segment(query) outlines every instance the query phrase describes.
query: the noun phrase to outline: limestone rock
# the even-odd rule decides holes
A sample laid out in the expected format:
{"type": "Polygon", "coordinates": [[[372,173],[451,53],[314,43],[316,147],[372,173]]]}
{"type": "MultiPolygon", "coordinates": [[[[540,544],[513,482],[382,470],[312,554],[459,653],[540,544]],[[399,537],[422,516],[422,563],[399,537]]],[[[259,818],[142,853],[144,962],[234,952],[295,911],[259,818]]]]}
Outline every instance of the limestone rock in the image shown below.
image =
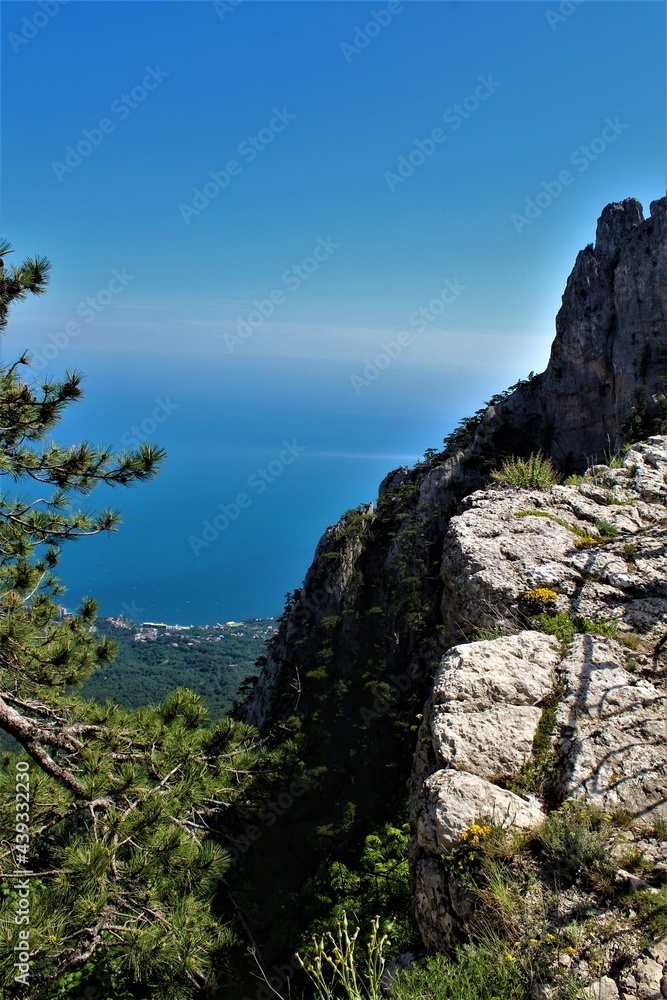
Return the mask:
{"type": "Polygon", "coordinates": [[[650,957],[646,956],[641,956],[632,969],[638,985],[637,992],[638,1000],[652,1000],[656,995],[661,996],[662,967],[650,957]]]}
{"type": "Polygon", "coordinates": [[[433,704],[447,712],[483,712],[500,703],[518,706],[534,706],[547,695],[553,682],[553,670],[560,660],[558,641],[553,637],[533,631],[523,631],[517,634],[489,640],[455,646],[443,658],[433,682],[433,704]]]}
{"type": "Polygon", "coordinates": [[[463,714],[437,713],[433,721],[432,729],[437,761],[442,768],[452,767],[464,770],[469,773],[496,779],[515,774],[530,757],[533,740],[541,714],[541,708],[502,706],[485,711],[463,714]]]}
{"type": "Polygon", "coordinates": [[[453,633],[463,620],[471,627],[502,623],[515,628],[521,621],[521,597],[538,586],[558,592],[557,610],[592,618],[614,619],[634,631],[641,620],[651,629],[667,614],[667,553],[663,542],[667,524],[667,437],[655,437],[629,450],[621,469],[607,470],[610,476],[601,499],[592,500],[591,485],[595,477],[602,478],[594,469],[581,486],[558,486],[547,492],[516,489],[476,491],[463,502],[461,513],[452,518],[444,544],[442,570],[444,589],[442,601],[443,619],[453,633]],[[576,547],[582,535],[601,539],[591,548],[576,547]],[[645,601],[652,602],[647,618],[645,601]]]}
{"type": "MultiPolygon", "coordinates": [[[[559,768],[561,792],[565,798],[587,797],[607,811],[625,810],[638,818],[639,827],[667,814],[667,673],[665,666],[667,623],[667,437],[655,437],[630,449],[620,468],[593,467],[580,486],[557,486],[546,492],[508,488],[477,490],[463,501],[459,514],[451,518],[442,550],[443,614],[447,634],[493,625],[515,630],[516,634],[454,645],[441,660],[419,732],[412,786],[412,816],[417,864],[451,850],[474,821],[486,816],[529,829],[543,819],[539,803],[514,796],[502,787],[530,758],[543,703],[556,688],[560,692],[553,741],[559,768]],[[591,631],[577,633],[565,651],[558,639],[526,628],[525,594],[537,586],[555,591],[555,612],[591,631]],[[588,549],[575,544],[583,535],[600,540],[588,549]]],[[[466,924],[454,905],[451,890],[439,920],[447,913],[449,941],[466,924]]],[[[426,926],[427,912],[417,909],[424,938],[449,948],[436,926],[426,926]]]]}
{"type": "Polygon", "coordinates": [[[442,863],[437,858],[423,858],[418,861],[415,871],[415,915],[418,925],[422,931],[423,944],[429,951],[447,950],[453,947],[457,939],[455,918],[450,909],[448,889],[442,863]]]}
{"type": "Polygon", "coordinates": [[[525,630],[517,635],[456,646],[443,658],[434,681],[433,695],[427,713],[428,737],[431,741],[437,765],[442,768],[453,767],[491,780],[516,773],[529,758],[541,711],[537,704],[550,693],[554,680],[554,669],[559,660],[559,643],[555,638],[525,630]]]}
{"type": "Polygon", "coordinates": [[[643,819],[652,813],[667,815],[667,696],[647,680],[637,680],[621,665],[626,660],[623,651],[616,641],[592,635],[580,635],[575,637],[568,655],[561,666],[567,692],[559,706],[557,720],[560,730],[559,748],[566,765],[564,790],[567,797],[584,795],[608,810],[623,809],[643,819]]]}
{"type": "Polygon", "coordinates": [[[600,980],[587,988],[587,996],[592,1000],[618,1000],[619,994],[618,988],[616,982],[607,976],[602,976],[600,980]]]}
{"type": "Polygon", "coordinates": [[[494,408],[487,421],[484,438],[496,448],[516,451],[530,440],[534,451],[540,449],[561,464],[584,455],[602,455],[605,449],[617,447],[622,437],[623,420],[635,404],[634,389],[643,383],[652,394],[657,389],[666,346],[667,254],[665,247],[667,198],[652,202],[650,219],[644,219],[641,205],[633,198],[605,207],[598,222],[595,246],[581,251],[569,276],[556,322],[556,335],[547,369],[494,408]]]}
{"type": "Polygon", "coordinates": [[[460,842],[461,836],[475,821],[484,821],[528,830],[540,823],[544,817],[541,807],[535,800],[530,801],[497,786],[476,775],[454,770],[438,770],[426,780],[424,788],[424,806],[421,812],[417,831],[418,845],[433,855],[448,852],[460,842]]]}

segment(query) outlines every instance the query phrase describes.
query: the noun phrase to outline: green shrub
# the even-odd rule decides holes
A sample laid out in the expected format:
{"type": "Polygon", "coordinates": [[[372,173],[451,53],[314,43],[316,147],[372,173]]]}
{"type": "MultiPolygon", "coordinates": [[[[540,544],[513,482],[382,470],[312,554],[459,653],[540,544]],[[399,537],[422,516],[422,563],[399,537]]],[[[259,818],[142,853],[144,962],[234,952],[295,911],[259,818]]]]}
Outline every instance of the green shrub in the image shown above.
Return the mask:
{"type": "Polygon", "coordinates": [[[667,820],[659,817],[654,820],[652,833],[658,840],[667,840],[667,820]]]}
{"type": "Polygon", "coordinates": [[[551,813],[534,834],[545,856],[566,883],[587,885],[600,892],[609,892],[613,884],[613,877],[618,866],[612,858],[614,834],[611,815],[603,813],[601,809],[581,801],[567,802],[559,809],[551,813]]]}
{"type": "Polygon", "coordinates": [[[525,488],[534,488],[546,491],[558,482],[558,476],[550,460],[539,454],[530,454],[528,459],[513,457],[505,460],[500,470],[495,470],[490,474],[494,482],[506,485],[513,485],[525,488]]]}
{"type": "Polygon", "coordinates": [[[414,938],[415,931],[412,913],[412,896],[410,890],[408,858],[409,826],[407,822],[399,826],[385,824],[367,835],[358,851],[344,863],[341,859],[335,860],[321,868],[317,876],[309,881],[306,887],[316,915],[309,932],[318,935],[343,919],[345,912],[352,913],[363,934],[370,929],[375,915],[382,915],[382,930],[391,925],[391,937],[393,945],[400,950],[408,949],[414,938]]]}
{"type": "Polygon", "coordinates": [[[596,528],[600,536],[604,539],[610,539],[616,537],[618,534],[618,528],[609,522],[602,520],[596,522],[596,528]]]}
{"type": "Polygon", "coordinates": [[[617,859],[619,867],[640,876],[644,875],[650,871],[652,867],[652,862],[647,858],[644,850],[631,845],[620,852],[617,859]]]}
{"type": "Polygon", "coordinates": [[[570,643],[576,633],[588,633],[617,639],[619,634],[617,623],[611,620],[603,619],[597,623],[582,616],[572,614],[565,612],[550,614],[544,612],[533,616],[532,620],[538,630],[557,637],[564,643],[570,643]]]}
{"type": "Polygon", "coordinates": [[[556,725],[558,708],[562,695],[562,690],[557,686],[550,694],[543,705],[541,715],[534,736],[529,760],[523,765],[518,774],[508,785],[510,789],[521,794],[528,793],[536,794],[543,802],[548,799],[555,783],[556,773],[559,763],[558,756],[554,748],[552,739],[556,725]]]}
{"type": "Polygon", "coordinates": [[[646,942],[667,936],[667,885],[662,885],[656,894],[648,891],[636,893],[633,897],[633,905],[637,911],[639,919],[639,925],[642,931],[642,941],[646,942]]]}
{"type": "Polygon", "coordinates": [[[401,974],[390,993],[391,1000],[474,1000],[525,1000],[529,993],[524,984],[522,971],[514,955],[509,952],[501,957],[494,948],[483,946],[467,946],[459,949],[451,959],[441,954],[429,958],[424,966],[411,969],[401,974]]]}

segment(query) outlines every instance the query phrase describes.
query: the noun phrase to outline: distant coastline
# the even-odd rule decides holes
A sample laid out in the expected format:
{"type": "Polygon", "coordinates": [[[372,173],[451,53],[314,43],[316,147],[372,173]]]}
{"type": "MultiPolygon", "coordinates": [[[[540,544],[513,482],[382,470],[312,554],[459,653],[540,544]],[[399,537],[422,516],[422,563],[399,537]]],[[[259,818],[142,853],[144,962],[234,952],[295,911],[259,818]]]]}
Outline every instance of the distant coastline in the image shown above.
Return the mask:
{"type": "Polygon", "coordinates": [[[93,627],[100,636],[107,636],[117,643],[118,651],[114,661],[94,672],[82,687],[82,694],[99,702],[110,700],[129,708],[138,708],[160,702],[177,688],[184,687],[196,692],[203,698],[213,719],[223,716],[231,710],[244,682],[258,674],[261,668],[256,661],[266,653],[266,644],[278,632],[276,617],[254,618],[205,626],[170,624],[150,621],[138,622],[124,616],[100,616],[93,627]]]}

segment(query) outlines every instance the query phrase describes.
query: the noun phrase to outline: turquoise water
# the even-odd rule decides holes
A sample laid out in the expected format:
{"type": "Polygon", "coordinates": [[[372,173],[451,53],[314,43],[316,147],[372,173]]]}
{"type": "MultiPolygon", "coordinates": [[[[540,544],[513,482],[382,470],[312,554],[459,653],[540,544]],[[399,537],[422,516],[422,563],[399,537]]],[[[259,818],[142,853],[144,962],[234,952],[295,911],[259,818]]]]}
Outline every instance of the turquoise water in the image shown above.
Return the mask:
{"type": "Polygon", "coordinates": [[[87,398],[66,416],[57,435],[61,441],[87,439],[123,447],[139,437],[166,447],[168,459],[157,480],[128,489],[99,489],[85,502],[88,509],[109,505],[121,509],[125,523],[117,534],[87,538],[64,546],[59,572],[69,589],[63,603],[72,609],[85,593],[99,599],[102,614],[126,614],[135,619],[197,624],[278,614],[286,592],[300,586],[320,536],[346,509],[375,498],[379,482],[390,469],[415,461],[427,447],[437,446],[459,417],[479,405],[483,387],[459,376],[446,386],[423,371],[389,370],[360,397],[351,390],[348,370],[314,368],[281,360],[250,359],[242,377],[231,378],[222,364],[172,364],[156,370],[147,359],[134,359],[122,373],[95,359],[86,365],[87,398]]]}

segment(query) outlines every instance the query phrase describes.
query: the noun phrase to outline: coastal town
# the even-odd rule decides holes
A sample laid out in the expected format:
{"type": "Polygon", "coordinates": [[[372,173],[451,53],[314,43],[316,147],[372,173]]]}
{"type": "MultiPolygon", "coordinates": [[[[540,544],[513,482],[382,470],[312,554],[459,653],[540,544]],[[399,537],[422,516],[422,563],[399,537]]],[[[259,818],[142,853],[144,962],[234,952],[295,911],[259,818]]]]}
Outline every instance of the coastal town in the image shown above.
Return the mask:
{"type": "Polygon", "coordinates": [[[159,636],[181,637],[182,642],[171,642],[172,647],[198,645],[203,642],[223,641],[228,638],[262,637],[268,639],[277,633],[275,618],[253,619],[245,621],[229,621],[211,626],[182,625],[148,621],[138,624],[123,616],[107,616],[103,620],[112,630],[121,629],[130,634],[135,642],[155,641],[159,636]]]}
{"type": "Polygon", "coordinates": [[[205,626],[172,624],[158,621],[136,622],[122,615],[99,617],[93,627],[98,635],[107,636],[117,644],[117,652],[112,662],[95,671],[84,684],[83,695],[104,703],[108,699],[132,709],[158,703],[180,686],[202,695],[213,719],[229,712],[240,695],[242,684],[259,673],[258,660],[266,654],[266,643],[274,637],[278,630],[276,618],[258,618],[241,621],[227,621],[205,626]]]}

